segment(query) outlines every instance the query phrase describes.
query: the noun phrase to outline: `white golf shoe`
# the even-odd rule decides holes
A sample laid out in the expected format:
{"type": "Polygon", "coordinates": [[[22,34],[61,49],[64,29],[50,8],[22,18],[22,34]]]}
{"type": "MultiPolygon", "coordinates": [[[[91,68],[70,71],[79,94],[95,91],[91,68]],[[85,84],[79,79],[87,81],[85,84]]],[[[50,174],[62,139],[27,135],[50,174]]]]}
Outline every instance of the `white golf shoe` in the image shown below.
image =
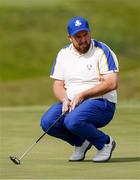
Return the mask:
{"type": "Polygon", "coordinates": [[[97,153],[93,159],[94,162],[103,162],[107,161],[111,158],[112,152],[115,148],[116,144],[116,143],[112,138],[111,136],[110,139],[110,143],[109,144],[105,144],[103,148],[102,149],[97,151],[97,153]]]}
{"type": "Polygon", "coordinates": [[[69,159],[69,161],[80,161],[84,160],[86,152],[91,148],[92,144],[86,140],[85,140],[83,144],[82,145],[82,146],[77,147],[79,146],[75,146],[74,152],[73,153],[69,159]]]}

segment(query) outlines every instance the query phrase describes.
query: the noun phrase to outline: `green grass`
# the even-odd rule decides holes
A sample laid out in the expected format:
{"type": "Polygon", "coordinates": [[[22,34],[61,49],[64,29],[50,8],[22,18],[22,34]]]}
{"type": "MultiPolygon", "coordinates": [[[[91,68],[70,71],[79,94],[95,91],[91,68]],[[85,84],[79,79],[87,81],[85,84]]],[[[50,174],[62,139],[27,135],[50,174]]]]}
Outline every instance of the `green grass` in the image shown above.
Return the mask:
{"type": "Polygon", "coordinates": [[[55,101],[51,88],[52,82],[49,78],[49,74],[54,60],[60,48],[69,43],[66,30],[68,20],[74,16],[79,15],[86,17],[89,21],[92,37],[107,44],[114,50],[118,57],[120,68],[119,79],[120,77],[119,90],[119,100],[134,99],[140,99],[140,83],[138,83],[138,78],[140,75],[140,44],[138,40],[140,37],[140,25],[139,21],[140,11],[140,1],[138,0],[89,0],[70,0],[66,1],[62,0],[0,0],[0,67],[0,106],[17,105],[47,104],[55,101]]]}
{"type": "Polygon", "coordinates": [[[24,105],[42,105],[54,103],[56,100],[53,94],[52,89],[52,80],[51,80],[47,77],[45,78],[39,78],[27,80],[9,81],[5,83],[6,82],[1,82],[0,85],[0,91],[1,89],[0,98],[0,106],[7,106],[24,105]]]}
{"type": "Polygon", "coordinates": [[[140,125],[139,121],[140,117],[140,85],[139,81],[140,73],[140,41],[140,25],[139,21],[140,13],[140,0],[134,0],[66,0],[0,0],[0,95],[0,111],[0,179],[67,179],[136,179],[140,179],[140,174],[139,170],[140,162],[140,148],[139,133],[140,125]],[[9,155],[15,155],[19,157],[42,133],[39,123],[40,118],[47,107],[41,105],[52,104],[56,100],[53,95],[51,86],[52,82],[49,78],[49,73],[54,60],[59,49],[68,43],[66,29],[68,19],[77,15],[83,16],[88,19],[90,24],[92,37],[107,44],[114,50],[118,57],[120,66],[118,95],[119,101],[118,109],[112,123],[103,130],[111,135],[117,140],[117,147],[110,162],[98,164],[92,162],[91,160],[95,153],[94,147],[88,152],[85,161],[77,163],[69,163],[68,159],[74,148],[65,143],[52,137],[45,136],[42,140],[23,161],[21,166],[16,166],[8,159],[9,155]],[[39,105],[34,107],[27,106],[22,108],[23,105],[39,105]]]}
{"type": "Polygon", "coordinates": [[[69,145],[62,141],[52,137],[46,136],[41,140],[23,160],[21,165],[19,166],[14,165],[9,159],[9,155],[15,155],[19,157],[42,133],[39,123],[40,118],[47,107],[18,107],[6,108],[0,109],[0,143],[0,178],[3,179],[72,179],[139,179],[140,175],[139,167],[140,165],[140,148],[139,133],[140,125],[139,121],[140,115],[140,101],[133,101],[129,102],[124,102],[119,104],[117,110],[116,114],[113,121],[106,127],[103,130],[111,135],[115,138],[117,142],[117,146],[114,152],[111,160],[107,163],[93,163],[91,160],[95,153],[95,149],[93,148],[87,153],[86,160],[82,162],[70,163],[68,159],[74,149],[69,145]]]}
{"type": "MultiPolygon", "coordinates": [[[[1,54],[0,63],[0,80],[28,79],[37,77],[48,76],[50,71],[51,66],[56,55],[60,48],[69,43],[66,30],[68,19],[76,15],[80,15],[84,16],[88,19],[91,26],[91,33],[95,39],[105,42],[113,49],[120,58],[121,62],[124,58],[133,59],[134,65],[140,57],[139,47],[140,49],[140,44],[138,40],[140,36],[139,30],[140,26],[138,22],[140,5],[140,2],[136,0],[132,2],[130,1],[117,1],[107,0],[106,2],[102,0],[98,1],[94,1],[88,0],[89,1],[78,0],[65,2],[64,0],[54,1],[49,0],[45,1],[29,1],[20,0],[20,1],[13,0],[9,1],[0,1],[0,15],[1,19],[0,24],[0,36],[1,34],[0,49],[1,54]]],[[[126,62],[125,66],[129,66],[126,62]]]]}

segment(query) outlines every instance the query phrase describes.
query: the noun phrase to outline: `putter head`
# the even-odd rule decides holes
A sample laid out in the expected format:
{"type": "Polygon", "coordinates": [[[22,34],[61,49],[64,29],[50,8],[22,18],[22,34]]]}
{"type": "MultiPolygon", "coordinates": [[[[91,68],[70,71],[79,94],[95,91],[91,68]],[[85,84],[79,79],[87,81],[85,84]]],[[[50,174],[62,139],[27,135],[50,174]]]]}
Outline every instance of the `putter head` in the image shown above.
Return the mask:
{"type": "Polygon", "coordinates": [[[17,165],[20,165],[20,161],[17,157],[11,156],[9,157],[11,161],[17,165]]]}

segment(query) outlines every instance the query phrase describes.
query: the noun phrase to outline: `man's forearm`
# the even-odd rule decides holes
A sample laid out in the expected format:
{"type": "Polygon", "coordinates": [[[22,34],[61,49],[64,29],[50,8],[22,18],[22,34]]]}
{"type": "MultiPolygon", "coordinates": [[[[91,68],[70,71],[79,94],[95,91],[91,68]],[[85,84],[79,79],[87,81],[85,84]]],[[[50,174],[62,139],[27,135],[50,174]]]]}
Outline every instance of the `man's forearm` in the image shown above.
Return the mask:
{"type": "Polygon", "coordinates": [[[102,81],[101,84],[100,84],[95,87],[90,89],[83,92],[82,95],[84,99],[88,99],[88,98],[101,96],[113,90],[117,89],[117,81],[112,82],[110,81],[102,81]]]}
{"type": "Polygon", "coordinates": [[[65,88],[61,85],[57,83],[54,83],[53,87],[53,91],[57,99],[61,101],[62,102],[66,100],[68,100],[68,99],[65,88]]]}
{"type": "Polygon", "coordinates": [[[64,113],[69,111],[70,107],[70,102],[67,96],[67,95],[64,85],[64,81],[59,80],[55,80],[53,85],[53,89],[54,93],[58,100],[62,102],[62,112],[64,113]]]}
{"type": "Polygon", "coordinates": [[[84,99],[88,99],[88,98],[101,96],[110,91],[110,90],[111,89],[106,86],[105,85],[104,81],[102,84],[98,85],[95,87],[87,90],[82,93],[82,94],[84,98],[84,99]]]}

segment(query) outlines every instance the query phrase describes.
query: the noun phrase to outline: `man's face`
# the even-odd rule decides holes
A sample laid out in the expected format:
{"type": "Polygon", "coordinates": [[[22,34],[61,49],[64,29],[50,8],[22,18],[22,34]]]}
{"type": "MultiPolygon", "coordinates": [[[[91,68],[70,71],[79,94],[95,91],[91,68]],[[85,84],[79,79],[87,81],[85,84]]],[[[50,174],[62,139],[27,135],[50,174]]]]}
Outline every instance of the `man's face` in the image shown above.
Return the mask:
{"type": "Polygon", "coordinates": [[[85,31],[81,31],[77,33],[73,36],[68,36],[70,41],[72,42],[74,46],[81,54],[85,53],[89,50],[91,41],[91,37],[89,32],[85,31]]]}

